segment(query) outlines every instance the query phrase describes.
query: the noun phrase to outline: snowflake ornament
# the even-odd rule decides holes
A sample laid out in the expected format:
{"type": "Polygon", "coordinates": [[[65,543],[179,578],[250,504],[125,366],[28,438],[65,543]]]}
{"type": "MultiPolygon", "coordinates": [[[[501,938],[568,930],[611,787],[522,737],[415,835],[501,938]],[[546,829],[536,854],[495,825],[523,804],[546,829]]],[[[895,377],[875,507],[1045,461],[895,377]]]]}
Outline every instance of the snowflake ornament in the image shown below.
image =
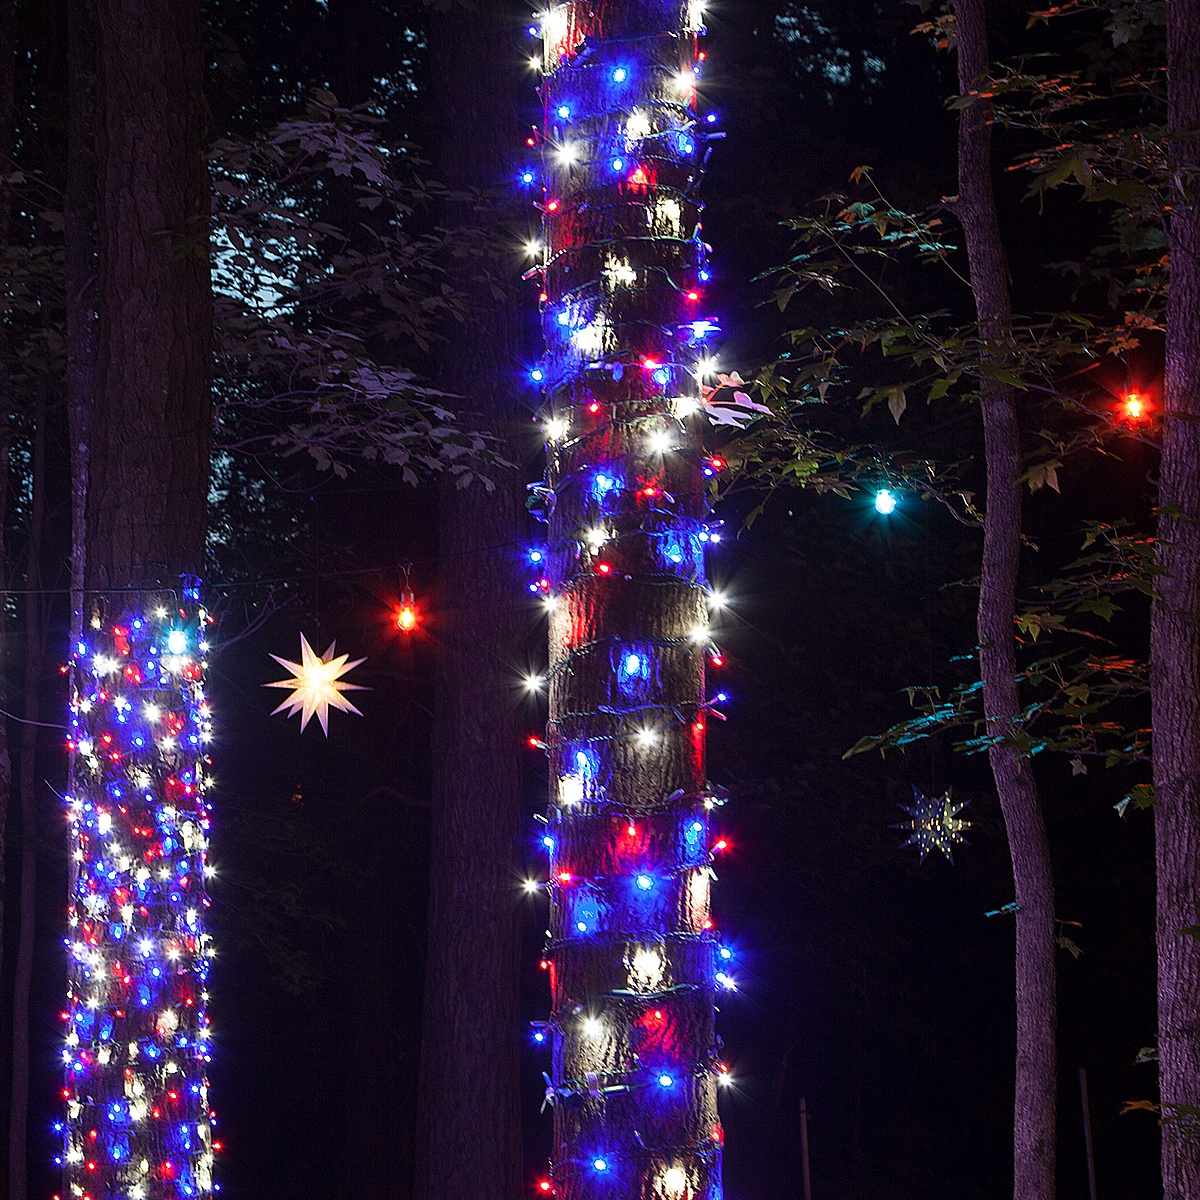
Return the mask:
{"type": "Polygon", "coordinates": [[[931,849],[939,849],[953,865],[953,847],[958,844],[968,844],[963,832],[971,823],[958,817],[965,804],[954,804],[949,788],[938,797],[925,796],[914,784],[912,805],[897,805],[910,816],[911,820],[897,824],[891,827],[910,831],[910,836],[901,846],[917,845],[922,863],[931,849]]]}

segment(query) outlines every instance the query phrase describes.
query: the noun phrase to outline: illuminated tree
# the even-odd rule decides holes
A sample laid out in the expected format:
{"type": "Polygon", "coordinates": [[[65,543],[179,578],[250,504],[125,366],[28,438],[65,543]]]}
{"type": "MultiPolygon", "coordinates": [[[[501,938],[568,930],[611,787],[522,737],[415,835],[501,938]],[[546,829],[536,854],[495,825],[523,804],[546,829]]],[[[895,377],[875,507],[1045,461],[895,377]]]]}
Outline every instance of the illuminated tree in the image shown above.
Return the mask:
{"type": "Polygon", "coordinates": [[[732,984],[709,913],[712,811],[719,801],[705,780],[706,659],[714,656],[707,620],[705,481],[714,469],[702,447],[707,272],[697,189],[706,155],[704,121],[697,117],[699,5],[674,0],[639,3],[559,3],[542,16],[544,129],[543,320],[547,355],[534,377],[544,380],[548,409],[546,600],[550,611],[548,751],[552,794],[544,840],[550,857],[551,923],[546,959],[552,992],[550,1097],[555,1101],[555,1164],[542,1189],[573,1200],[600,1196],[703,1200],[721,1195],[721,1131],[716,1100],[719,1064],[714,1031],[714,989],[732,984]]]}
{"type": "Polygon", "coordinates": [[[211,297],[208,254],[209,187],[204,158],[203,37],[200,0],[147,8],[133,0],[98,0],[95,11],[96,256],[95,319],[97,357],[86,497],[83,620],[74,654],[70,730],[71,899],[68,910],[69,983],[63,1056],[66,1070],[65,1192],[73,1200],[173,1200],[210,1194],[213,1147],[206,1074],[208,1058],[206,892],[208,708],[202,693],[207,621],[198,590],[205,538],[210,419],[211,297]]]}

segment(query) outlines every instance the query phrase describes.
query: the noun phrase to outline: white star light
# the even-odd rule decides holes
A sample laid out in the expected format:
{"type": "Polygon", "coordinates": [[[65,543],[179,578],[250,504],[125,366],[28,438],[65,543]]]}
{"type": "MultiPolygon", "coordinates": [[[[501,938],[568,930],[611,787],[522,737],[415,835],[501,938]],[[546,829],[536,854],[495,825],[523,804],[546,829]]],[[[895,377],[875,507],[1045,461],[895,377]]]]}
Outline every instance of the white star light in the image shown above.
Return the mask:
{"type": "Polygon", "coordinates": [[[349,690],[370,690],[361,686],[343,681],[341,677],[363,662],[365,658],[347,662],[348,655],[334,656],[336,642],[332,642],[319,658],[312,649],[305,636],[301,634],[301,662],[297,663],[272,654],[273,659],[294,674],[290,679],[268,683],[262,686],[287,689],[293,693],[272,711],[272,716],[286,709],[289,717],[300,713],[302,732],[315,714],[327,737],[329,707],[361,715],[360,711],[342,693],[349,690]]]}

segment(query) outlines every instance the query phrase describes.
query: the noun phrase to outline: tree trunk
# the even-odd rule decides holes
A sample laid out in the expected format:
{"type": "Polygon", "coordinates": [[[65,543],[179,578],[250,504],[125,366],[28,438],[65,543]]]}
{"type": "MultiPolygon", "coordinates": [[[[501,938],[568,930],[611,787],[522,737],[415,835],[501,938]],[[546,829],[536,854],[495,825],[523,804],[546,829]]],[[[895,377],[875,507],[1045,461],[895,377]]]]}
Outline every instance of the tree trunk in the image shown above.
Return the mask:
{"type": "MultiPolygon", "coordinates": [[[[1015,950],[1017,1038],[1014,1120],[1014,1200],[1054,1200],[1055,1184],[1057,1067],[1054,889],[1046,829],[1029,758],[1012,745],[997,741],[988,752],[1010,846],[1017,905],[1015,950]]],[[[981,375],[980,396],[986,455],[986,508],[978,621],[981,677],[989,737],[1006,741],[1022,734],[1015,633],[1016,594],[1021,540],[1021,453],[1015,389],[981,375]]],[[[972,284],[982,336],[995,347],[987,352],[997,361],[1003,361],[1003,343],[1011,330],[1011,308],[1006,261],[995,204],[991,162],[990,108],[978,100],[960,111],[958,210],[966,238],[972,284]]],[[[955,0],[960,92],[967,94],[988,74],[989,62],[984,0],[955,0]]]]}
{"type": "MultiPolygon", "coordinates": [[[[416,1195],[423,1200],[511,1200],[522,1192],[519,1067],[519,951],[516,866],[521,821],[520,736],[514,674],[525,641],[516,553],[521,536],[523,482],[517,470],[499,471],[495,492],[444,482],[439,496],[440,596],[435,633],[439,647],[435,725],[430,898],[416,1154],[416,1195]]],[[[432,15],[430,33],[433,93],[442,139],[436,158],[441,179],[452,188],[492,188],[505,176],[507,152],[517,127],[514,77],[503,52],[513,29],[505,4],[432,15]]],[[[461,397],[463,416],[498,435],[505,457],[519,462],[511,368],[520,357],[520,321],[509,298],[495,299],[475,275],[508,271],[507,255],[489,261],[474,255],[451,262],[453,280],[471,298],[468,320],[450,333],[439,376],[440,387],[461,397]]],[[[511,202],[492,198],[484,229],[495,247],[507,246],[511,202]]],[[[451,204],[441,223],[453,227],[479,226],[480,214],[464,201],[451,204]]]]}
{"type": "Polygon", "coordinates": [[[36,880],[38,853],[37,785],[37,757],[40,722],[40,683],[45,664],[46,599],[39,594],[42,581],[41,562],[45,512],[46,465],[46,403],[43,391],[37,398],[34,415],[31,504],[28,519],[28,565],[26,574],[24,692],[19,771],[19,787],[21,822],[18,940],[14,975],[12,1013],[12,1070],[10,1100],[8,1200],[26,1200],[28,1193],[28,1130],[30,1074],[30,1004],[36,928],[36,880]]]}
{"type": "Polygon", "coordinates": [[[69,105],[64,264],[66,301],[68,430],[71,470],[71,643],[77,642],[81,633],[86,566],[86,509],[88,489],[90,424],[94,398],[96,363],[96,309],[95,82],[95,25],[93,0],[73,0],[68,9],[69,105]]]}
{"type": "MultiPolygon", "coordinates": [[[[16,0],[0,0],[0,254],[8,250],[10,238],[13,196],[6,176],[11,172],[14,141],[14,101],[16,58],[16,0]]],[[[8,367],[11,351],[6,323],[0,320],[0,587],[6,586],[10,576],[7,554],[7,510],[11,440],[11,419],[14,412],[14,400],[8,367]]],[[[4,959],[7,836],[12,777],[7,716],[0,715],[0,966],[4,959]]],[[[8,623],[0,620],[0,713],[9,712],[9,654],[8,623]]]]}
{"type": "Polygon", "coordinates": [[[96,6],[97,293],[96,407],[92,419],[87,522],[88,588],[160,587],[199,573],[203,557],[210,435],[212,323],[208,249],[209,186],[204,157],[207,113],[203,97],[203,40],[199,0],[149,6],[139,0],[99,0],[96,6]]]}
{"type": "Polygon", "coordinates": [[[1158,1019],[1161,1100],[1164,1118],[1162,1168],[1165,1200],[1192,1200],[1200,1191],[1200,938],[1184,931],[1200,924],[1200,344],[1200,202],[1200,13],[1195,0],[1167,0],[1168,131],[1172,186],[1169,237],[1170,287],[1167,311],[1163,441],[1159,501],[1157,597],[1151,613],[1151,681],[1157,877],[1158,1019]]]}
{"type": "Polygon", "coordinates": [[[590,3],[574,0],[549,10],[543,24],[545,377],[550,409],[547,484],[551,491],[550,544],[549,718],[551,896],[552,1086],[555,1103],[553,1187],[558,1199],[713,1200],[721,1195],[721,1131],[716,1100],[718,1066],[714,1023],[718,946],[709,914],[711,794],[705,778],[706,672],[705,481],[697,363],[705,352],[691,329],[706,276],[697,197],[703,142],[695,117],[696,36],[681,0],[590,3]]]}
{"type": "MultiPolygon", "coordinates": [[[[97,0],[95,7],[95,371],[84,520],[86,561],[84,626],[73,656],[68,812],[72,831],[64,1194],[104,1200],[204,1198],[212,1192],[213,1144],[207,1091],[209,939],[205,929],[209,717],[203,690],[207,622],[195,577],[202,570],[209,461],[211,320],[201,0],[148,4],[138,0],[97,0]]],[[[87,164],[74,159],[70,194],[85,207],[72,214],[71,254],[75,335],[87,333],[87,164]]],[[[88,345],[72,347],[72,435],[86,417],[88,345]]],[[[76,151],[88,130],[73,130],[76,151]]]]}

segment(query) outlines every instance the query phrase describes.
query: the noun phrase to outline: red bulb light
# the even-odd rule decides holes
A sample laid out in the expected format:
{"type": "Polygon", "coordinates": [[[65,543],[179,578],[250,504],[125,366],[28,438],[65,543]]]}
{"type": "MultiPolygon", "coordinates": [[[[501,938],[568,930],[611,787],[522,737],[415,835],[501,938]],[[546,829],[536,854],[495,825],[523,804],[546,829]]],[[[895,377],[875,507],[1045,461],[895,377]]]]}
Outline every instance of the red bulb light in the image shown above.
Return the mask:
{"type": "Polygon", "coordinates": [[[1123,404],[1123,416],[1132,423],[1140,422],[1145,416],[1145,400],[1139,393],[1131,392],[1124,397],[1123,404]]]}
{"type": "Polygon", "coordinates": [[[538,1182],[539,1191],[545,1194],[549,1194],[553,1192],[553,1186],[549,1180],[543,1179],[538,1182]]]}
{"type": "Polygon", "coordinates": [[[611,565],[605,562],[597,564],[597,572],[604,575],[610,574],[612,569],[611,565]]]}

